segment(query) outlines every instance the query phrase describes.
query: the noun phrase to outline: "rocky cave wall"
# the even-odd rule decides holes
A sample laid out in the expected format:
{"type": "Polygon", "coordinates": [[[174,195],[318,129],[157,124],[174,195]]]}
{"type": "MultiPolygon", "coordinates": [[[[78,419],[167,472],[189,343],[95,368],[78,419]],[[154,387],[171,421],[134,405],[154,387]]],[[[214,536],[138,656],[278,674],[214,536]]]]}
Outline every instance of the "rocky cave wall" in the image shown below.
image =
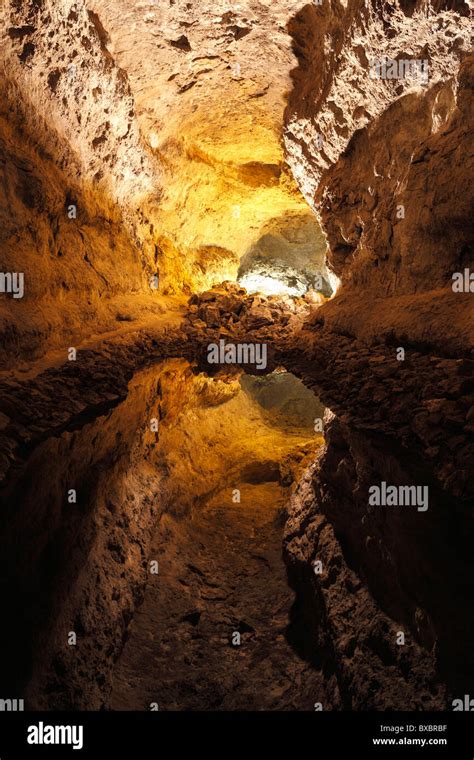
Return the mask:
{"type": "MultiPolygon", "coordinates": [[[[286,29],[287,20],[302,4],[296,0],[278,0],[269,4],[247,0],[235,8],[225,2],[193,3],[181,0],[171,3],[130,3],[126,0],[110,3],[105,0],[94,0],[90,3],[109,33],[108,49],[127,74],[135,100],[138,119],[144,139],[162,164],[164,192],[157,218],[159,255],[164,287],[167,292],[187,286],[199,291],[225,279],[235,280],[241,259],[272,219],[289,214],[303,214],[309,210],[285,166],[282,139],[283,114],[288,90],[291,85],[289,73],[295,61],[286,29]]],[[[323,239],[319,245],[324,255],[326,245],[323,239]]]]}
{"type": "Polygon", "coordinates": [[[460,350],[473,339],[469,295],[451,293],[452,271],[461,271],[472,256],[469,211],[472,201],[466,179],[472,170],[470,138],[472,64],[467,3],[325,3],[320,6],[301,2],[247,3],[232,11],[219,4],[209,8],[180,2],[169,5],[44,0],[32,3],[7,2],[2,9],[2,141],[4,184],[2,203],[2,263],[6,271],[25,271],[27,286],[23,300],[1,299],[5,349],[11,354],[45,349],[45,340],[59,344],[82,337],[93,323],[96,330],[113,329],[125,305],[132,318],[157,310],[157,291],[172,293],[200,289],[237,276],[240,262],[275,225],[275,234],[286,215],[308,214],[307,200],[324,230],[317,244],[321,258],[329,242],[329,264],[344,284],[338,299],[325,307],[324,319],[338,330],[372,336],[391,333],[460,350]],[[371,62],[384,56],[428,59],[428,83],[375,79],[368,74],[371,62]],[[68,217],[71,203],[77,206],[77,220],[68,217]]]}
{"type": "Polygon", "coordinates": [[[156,202],[161,191],[157,163],[142,145],[127,77],[104,48],[103,29],[96,16],[83,3],[13,2],[2,5],[1,108],[2,195],[0,206],[2,271],[24,272],[25,292],[23,299],[1,297],[3,362],[16,357],[31,358],[48,348],[70,341],[73,345],[85,335],[116,326],[119,313],[126,306],[137,314],[154,310],[157,290],[150,287],[150,279],[156,271],[156,252],[147,207],[156,202]]]}
{"type": "Polygon", "coordinates": [[[445,709],[472,684],[470,586],[470,557],[472,488],[469,473],[474,462],[472,438],[473,326],[472,292],[454,293],[452,275],[473,263],[472,193],[467,179],[472,173],[472,62],[469,9],[466,3],[334,3],[306,6],[289,22],[299,63],[292,73],[294,85],[286,113],[285,145],[290,166],[299,186],[320,219],[329,244],[328,261],[342,282],[335,299],[321,306],[288,342],[299,345],[286,360],[320,392],[322,400],[338,415],[325,427],[326,447],[292,498],[285,542],[287,561],[301,598],[314,601],[329,633],[342,698],[347,708],[445,709]],[[427,483],[432,500],[428,516],[372,511],[367,502],[371,483],[427,483]],[[417,57],[428,59],[430,75],[426,83],[370,78],[369,66],[384,55],[392,59],[417,57]],[[408,632],[408,647],[396,647],[396,631],[408,632]],[[322,576],[314,575],[309,565],[317,559],[324,563],[322,576]],[[404,347],[409,365],[396,361],[396,347],[404,347]]]}
{"type": "Polygon", "coordinates": [[[293,84],[286,113],[285,145],[289,164],[302,192],[319,216],[329,244],[329,263],[344,284],[336,300],[325,306],[321,313],[329,328],[370,339],[394,335],[406,342],[433,344],[440,352],[467,353],[472,349],[473,317],[470,293],[452,293],[452,276],[473,261],[473,239],[471,218],[472,192],[467,178],[472,175],[472,57],[471,22],[468,3],[394,3],[335,2],[304,6],[288,24],[300,65],[292,72],[293,84]],[[416,58],[428,61],[427,82],[405,78],[384,79],[370,76],[371,65],[384,57],[395,60],[416,58]]]}
{"type": "MultiPolygon", "coordinates": [[[[237,276],[240,260],[275,221],[276,230],[284,217],[310,212],[285,165],[282,138],[283,113],[290,83],[289,72],[295,61],[286,29],[287,18],[301,3],[246,4],[235,12],[218,3],[205,8],[182,1],[169,5],[60,0],[22,3],[12,0],[1,6],[2,82],[1,102],[2,148],[5,183],[2,200],[2,265],[6,271],[24,271],[27,291],[21,300],[2,298],[2,315],[5,319],[4,358],[37,356],[54,345],[73,344],[91,333],[114,329],[125,312],[131,321],[159,311],[159,294],[188,293],[237,276]]],[[[320,261],[325,257],[326,242],[320,233],[313,241],[320,261]]]]}

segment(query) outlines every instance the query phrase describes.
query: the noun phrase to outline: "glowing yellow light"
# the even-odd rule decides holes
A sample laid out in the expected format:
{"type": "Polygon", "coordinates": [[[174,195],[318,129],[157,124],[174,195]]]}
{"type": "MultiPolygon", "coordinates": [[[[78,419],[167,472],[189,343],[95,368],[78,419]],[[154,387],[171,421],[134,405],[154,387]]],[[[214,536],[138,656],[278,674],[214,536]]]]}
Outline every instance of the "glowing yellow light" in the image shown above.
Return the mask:
{"type": "Polygon", "coordinates": [[[265,295],[285,295],[296,296],[304,294],[306,289],[304,285],[300,284],[296,286],[291,286],[273,277],[255,274],[245,274],[239,280],[239,284],[243,287],[250,293],[255,293],[259,292],[265,295]]]}

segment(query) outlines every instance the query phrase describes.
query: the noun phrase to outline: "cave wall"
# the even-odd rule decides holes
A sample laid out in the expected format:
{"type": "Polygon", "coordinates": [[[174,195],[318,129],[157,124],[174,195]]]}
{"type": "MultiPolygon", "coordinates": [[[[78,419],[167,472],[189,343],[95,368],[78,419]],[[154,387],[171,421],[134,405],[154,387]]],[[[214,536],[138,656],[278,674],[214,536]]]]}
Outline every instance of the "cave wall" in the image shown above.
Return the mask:
{"type": "Polygon", "coordinates": [[[277,284],[285,285],[299,294],[304,294],[308,288],[313,288],[328,297],[332,292],[329,275],[326,264],[327,245],[319,225],[313,214],[309,211],[303,214],[289,214],[269,220],[261,229],[259,239],[252,244],[241,259],[238,274],[238,281],[250,292],[261,290],[261,280],[254,283],[255,277],[275,279],[277,284]]]}
{"type": "Polygon", "coordinates": [[[150,286],[150,279],[156,271],[156,251],[149,211],[160,195],[159,168],[142,143],[127,78],[104,47],[104,30],[94,14],[83,3],[65,2],[7,2],[2,8],[1,22],[0,147],[3,180],[0,199],[1,231],[1,271],[24,273],[25,295],[17,300],[3,293],[1,300],[3,362],[25,357],[31,359],[43,352],[47,340],[49,347],[75,341],[95,331],[112,329],[124,304],[137,314],[154,309],[157,291],[150,286]]]}
{"type": "Polygon", "coordinates": [[[168,3],[132,4],[126,0],[89,0],[88,5],[99,16],[110,37],[108,49],[127,74],[144,140],[159,160],[163,173],[163,194],[157,211],[158,257],[166,293],[182,289],[203,290],[226,279],[236,280],[240,260],[268,229],[273,218],[310,212],[286,167],[282,139],[283,114],[291,82],[289,73],[295,61],[286,27],[287,21],[302,5],[301,0],[275,0],[269,4],[245,0],[232,8],[227,2],[191,3],[185,0],[168,3]]]}
{"type": "Polygon", "coordinates": [[[112,330],[127,299],[132,313],[154,312],[157,294],[150,280],[158,272],[159,289],[166,294],[207,287],[219,280],[236,277],[241,259],[281,216],[308,213],[300,192],[315,211],[329,245],[329,263],[344,285],[323,311],[328,327],[369,337],[392,332],[414,341],[472,349],[472,319],[468,294],[451,292],[451,277],[472,259],[469,183],[464,182],[472,167],[468,142],[470,135],[472,62],[469,56],[469,22],[466,3],[329,3],[276,2],[269,10],[246,3],[233,10],[193,6],[181,1],[170,6],[131,7],[127,2],[11,2],[2,8],[2,150],[6,190],[2,199],[2,258],[6,270],[24,269],[28,285],[24,299],[1,298],[5,346],[11,353],[23,351],[21,336],[28,336],[28,350],[41,352],[46,337],[57,344],[84,334],[91,325],[112,330]],[[426,58],[430,66],[427,83],[371,78],[371,62],[383,56],[426,58]],[[77,203],[77,221],[66,215],[70,203],[77,203]],[[456,188],[465,185],[465,192],[454,201],[456,188]]]}
{"type": "Polygon", "coordinates": [[[467,4],[393,3],[330,2],[320,6],[306,5],[289,23],[299,64],[292,73],[293,87],[286,112],[285,146],[288,161],[300,188],[319,217],[329,245],[329,263],[343,283],[337,298],[322,310],[328,328],[371,339],[392,333],[404,338],[406,342],[423,342],[440,347],[451,344],[458,353],[472,350],[473,318],[470,293],[452,293],[452,273],[461,272],[472,260],[471,188],[467,179],[472,173],[472,65],[467,4]],[[371,65],[385,56],[392,59],[420,59],[428,61],[428,81],[405,78],[385,79],[370,76],[371,65]]]}
{"type": "Polygon", "coordinates": [[[290,573],[302,597],[312,601],[329,634],[341,697],[348,709],[450,709],[450,700],[472,687],[473,669],[470,629],[472,510],[472,360],[474,316],[471,292],[454,293],[452,275],[473,264],[472,192],[467,178],[472,174],[472,62],[469,11],[466,3],[335,2],[304,6],[288,24],[298,61],[286,112],[285,145],[288,160],[298,185],[319,218],[328,242],[328,261],[342,282],[334,298],[317,309],[296,334],[287,334],[282,360],[319,392],[323,401],[337,415],[325,426],[326,448],[302,479],[290,507],[284,546],[290,573]],[[369,507],[369,486],[382,483],[427,485],[432,502],[426,515],[399,507],[369,507]],[[421,58],[429,62],[429,78],[424,82],[370,77],[371,63],[384,56],[394,59],[421,58]],[[323,574],[313,574],[311,563],[319,558],[323,563],[323,574]],[[396,645],[397,630],[407,634],[405,647],[396,645]],[[405,351],[402,362],[396,357],[399,347],[405,351]]]}
{"type": "MultiPolygon", "coordinates": [[[[267,230],[272,219],[293,215],[306,215],[309,209],[286,166],[282,141],[282,123],[294,57],[285,23],[302,2],[276,2],[269,8],[246,3],[231,11],[222,4],[194,5],[180,0],[170,6],[77,0],[8,1],[1,9],[1,148],[5,187],[0,206],[2,217],[2,265],[6,271],[22,271],[27,288],[23,299],[1,298],[5,366],[16,358],[34,358],[50,347],[73,343],[92,333],[115,329],[122,313],[134,320],[155,313],[159,296],[201,290],[237,275],[241,258],[267,230]],[[73,203],[78,218],[68,216],[73,203]],[[269,63],[262,69],[260,58],[269,63]]],[[[323,255],[325,242],[321,235],[317,254],[323,255]]]]}

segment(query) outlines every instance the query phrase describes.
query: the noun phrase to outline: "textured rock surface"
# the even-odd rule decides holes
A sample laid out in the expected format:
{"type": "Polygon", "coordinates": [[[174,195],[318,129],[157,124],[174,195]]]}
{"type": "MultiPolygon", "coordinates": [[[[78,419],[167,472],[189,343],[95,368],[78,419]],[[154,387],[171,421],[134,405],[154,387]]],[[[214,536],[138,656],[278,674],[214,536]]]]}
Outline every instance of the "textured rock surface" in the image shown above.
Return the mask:
{"type": "MultiPolygon", "coordinates": [[[[197,373],[182,360],[169,361],[136,373],[127,385],[127,377],[144,362],[146,342],[139,346],[129,338],[113,343],[99,361],[92,350],[82,355],[82,372],[67,371],[72,363],[33,379],[28,388],[30,412],[38,421],[35,440],[26,439],[26,428],[7,426],[2,444],[9,441],[13,463],[2,483],[2,595],[15,623],[2,629],[2,651],[10,653],[20,645],[22,662],[9,656],[2,661],[5,688],[24,694],[28,708],[99,709],[107,700],[115,661],[121,651],[129,622],[143,598],[144,586],[171,573],[173,553],[193,561],[193,550],[187,543],[191,536],[197,546],[199,530],[192,515],[219,492],[232,500],[233,488],[249,488],[241,506],[247,509],[245,526],[238,521],[239,504],[229,514],[229,528],[244,547],[256,530],[264,529],[254,550],[267,553],[276,570],[274,593],[269,600],[268,614],[276,615],[266,646],[278,634],[280,656],[290,658],[280,694],[273,693],[274,704],[310,709],[313,690],[324,689],[321,672],[292,654],[284,635],[290,603],[281,551],[282,508],[287,490],[323,440],[314,436],[309,419],[297,425],[304,412],[293,409],[293,425],[284,412],[267,411],[251,388],[242,389],[237,378],[213,379],[197,373]],[[67,393],[71,410],[68,418],[48,410],[53,387],[57,396],[67,393]],[[155,580],[147,575],[148,560],[158,556],[162,574],[155,580]],[[174,525],[178,537],[166,553],[160,543],[174,525]],[[302,678],[305,672],[309,677],[304,699],[293,685],[293,678],[302,678]],[[252,485],[264,489],[254,504],[252,485]],[[78,644],[70,646],[67,635],[74,630],[78,644]],[[50,459],[58,464],[46,479],[50,459]],[[69,503],[70,488],[76,489],[77,499],[69,503]],[[152,420],[159,420],[158,433],[151,429],[152,420]],[[150,540],[159,522],[160,528],[152,546],[150,540]],[[52,417],[56,423],[55,429],[45,427],[52,417]],[[257,524],[253,507],[259,506],[257,524]],[[292,695],[283,696],[291,685],[292,695]],[[117,359],[123,371],[117,373],[117,359]]],[[[260,600],[268,591],[267,579],[260,578],[251,600],[241,588],[241,615],[258,616],[260,600]]],[[[224,576],[225,562],[235,566],[234,547],[228,537],[219,548],[224,576]]],[[[148,664],[135,673],[157,689],[162,679],[148,664]]],[[[168,708],[185,706],[185,693],[160,692],[168,708]]],[[[279,670],[277,653],[262,669],[262,684],[279,670]]],[[[159,346],[156,334],[147,345],[172,353],[173,335],[159,346]]],[[[9,403],[24,404],[20,388],[9,385],[9,403]]],[[[151,588],[152,614],[160,618],[169,597],[160,600],[157,610],[151,588]]],[[[208,674],[211,691],[220,681],[219,669],[208,674]]],[[[250,706],[253,685],[251,681],[240,697],[250,706]]],[[[258,671],[263,630],[252,658],[258,671]]],[[[242,573],[247,558],[243,552],[235,569],[236,577],[242,573]]],[[[209,601],[210,627],[221,624],[209,601]]],[[[203,535],[217,523],[206,516],[202,527],[203,535]]],[[[229,592],[233,580],[228,574],[223,581],[223,592],[229,592]]],[[[135,653],[142,663],[146,653],[141,646],[135,653]]],[[[188,640],[185,635],[179,645],[185,653],[188,640]]],[[[166,590],[176,602],[171,584],[166,590]]],[[[132,705],[146,710],[147,703],[132,705]]]]}
{"type": "MultiPolygon", "coordinates": [[[[319,629],[326,632],[326,644],[335,673],[343,709],[350,710],[370,709],[395,710],[443,709],[447,706],[445,690],[436,677],[434,659],[429,647],[424,650],[410,634],[397,614],[386,615],[368,590],[366,579],[348,549],[347,534],[359,527],[352,509],[354,496],[348,468],[352,463],[345,459],[333,436],[325,453],[309,468],[292,497],[285,532],[285,552],[291,577],[303,606],[314,605],[319,629]],[[340,531],[340,523],[333,524],[334,514],[326,515],[325,508],[337,502],[344,511],[344,530],[340,531]],[[397,646],[397,634],[405,633],[405,646],[397,646]],[[328,494],[327,486],[338,489],[328,494]],[[321,563],[320,571],[314,572],[317,563],[321,563]]],[[[391,566],[387,574],[378,578],[390,598],[394,584],[395,566],[391,566]]],[[[366,537],[365,553],[377,545],[377,537],[366,537]]],[[[417,610],[419,622],[426,622],[422,610],[417,610]]],[[[384,545],[385,555],[389,557],[389,547],[384,545]]]]}
{"type": "MultiPolygon", "coordinates": [[[[283,113],[294,58],[285,24],[300,2],[274,2],[270,8],[249,1],[233,11],[215,4],[204,7],[181,2],[170,4],[60,0],[20,3],[13,0],[2,7],[1,36],[0,148],[5,182],[0,200],[3,270],[25,273],[25,297],[18,301],[3,296],[0,306],[5,326],[1,343],[11,357],[30,358],[55,344],[73,343],[92,333],[112,329],[124,308],[132,319],[158,310],[156,285],[165,294],[236,278],[241,258],[280,217],[308,214],[308,207],[285,167],[282,143],[283,113]],[[76,205],[77,218],[69,218],[71,205],[76,205]],[[272,62],[262,69],[261,58],[272,62]]],[[[326,244],[320,233],[314,243],[320,260],[324,256],[326,244]]]]}
{"type": "MultiPolygon", "coordinates": [[[[452,294],[450,276],[472,260],[469,183],[464,180],[472,171],[471,137],[472,108],[467,3],[325,3],[320,5],[280,0],[268,6],[248,0],[232,11],[219,4],[195,6],[182,0],[169,5],[46,0],[41,3],[6,3],[2,17],[1,145],[6,185],[1,203],[3,268],[26,273],[26,296],[20,301],[1,298],[5,348],[12,354],[44,349],[45,338],[58,343],[83,337],[89,329],[111,329],[125,304],[132,315],[156,310],[156,296],[149,279],[158,273],[162,292],[205,287],[237,275],[241,259],[287,215],[305,215],[309,211],[284,163],[285,157],[301,191],[316,213],[329,243],[329,262],[344,284],[337,298],[325,308],[326,323],[337,330],[370,337],[391,331],[416,341],[446,343],[472,348],[473,320],[468,294],[452,294]],[[369,74],[371,63],[384,56],[427,59],[429,82],[373,79],[369,74]],[[77,204],[77,220],[68,219],[69,204],[77,204]]],[[[318,255],[323,256],[326,243],[319,232],[318,255]]]]}
{"type": "Polygon", "coordinates": [[[238,274],[239,282],[253,292],[268,291],[275,282],[275,292],[281,293],[284,288],[290,295],[302,295],[310,288],[314,288],[327,296],[331,295],[333,290],[330,276],[326,264],[326,244],[320,228],[312,213],[287,215],[271,220],[261,230],[260,237],[247,251],[241,261],[238,274]]]}
{"type": "Polygon", "coordinates": [[[326,449],[307,473],[293,497],[286,532],[286,554],[290,567],[304,585],[312,587],[333,646],[340,692],[347,709],[447,709],[450,704],[448,697],[462,693],[472,681],[473,667],[470,642],[472,626],[469,601],[473,592],[470,582],[459,584],[455,581],[467,571],[469,552],[459,532],[459,524],[465,524],[467,514],[458,501],[449,498],[433,484],[429,470],[419,459],[415,450],[398,449],[380,434],[355,432],[351,425],[343,425],[335,418],[326,427],[326,449]],[[429,483],[430,503],[426,514],[404,507],[394,509],[368,506],[368,487],[382,479],[390,483],[429,483]],[[309,565],[317,560],[322,561],[322,573],[313,574],[309,565]],[[398,632],[405,634],[405,645],[397,645],[398,632]],[[459,593],[453,596],[452,589],[456,584],[459,593]]]}
{"type": "Polygon", "coordinates": [[[142,145],[127,77],[105,50],[101,25],[83,3],[62,2],[27,3],[11,2],[2,9],[1,30],[0,150],[3,178],[0,200],[2,271],[19,271],[25,274],[25,296],[20,301],[3,295],[0,304],[3,325],[2,346],[7,352],[26,358],[44,350],[45,339],[51,345],[77,340],[93,331],[112,329],[128,295],[128,309],[137,313],[155,310],[156,291],[150,289],[150,278],[156,271],[155,247],[147,211],[160,195],[157,163],[142,145]]]}
{"type": "Polygon", "coordinates": [[[286,114],[285,145],[289,163],[298,185],[320,218],[329,244],[329,262],[344,284],[339,298],[326,307],[326,320],[334,329],[371,338],[376,334],[393,332],[410,340],[438,344],[453,342],[457,350],[472,350],[473,312],[469,294],[452,293],[452,273],[462,271],[472,260],[471,189],[465,179],[472,174],[472,62],[468,4],[333,2],[320,6],[306,5],[289,24],[299,62],[286,114]],[[383,58],[427,60],[429,75],[426,83],[407,78],[385,79],[370,77],[371,64],[383,58]]]}
{"type": "Polygon", "coordinates": [[[6,687],[15,693],[27,691],[27,702],[31,707],[98,708],[102,704],[110,667],[121,648],[124,631],[138,601],[146,578],[144,569],[150,536],[166,500],[154,433],[150,432],[149,419],[156,415],[160,402],[156,392],[157,374],[138,376],[127,387],[137,361],[157,350],[156,334],[138,347],[129,343],[115,344],[113,355],[122,364],[123,372],[101,352],[101,362],[92,350],[84,352],[82,369],[72,362],[59,369],[52,369],[25,385],[10,383],[2,385],[2,459],[1,500],[2,593],[14,623],[2,629],[3,652],[22,651],[21,663],[16,657],[4,657],[2,665],[6,687]],[[78,646],[68,646],[68,632],[77,632],[78,646]],[[70,489],[76,489],[76,501],[69,502],[70,489]]]}
{"type": "Polygon", "coordinates": [[[171,289],[187,284],[203,288],[225,279],[235,279],[241,257],[260,236],[260,230],[273,218],[290,213],[305,213],[308,208],[283,164],[282,127],[286,96],[291,84],[289,73],[295,62],[286,28],[287,21],[302,5],[301,0],[278,0],[268,3],[245,0],[234,7],[224,2],[131,3],[125,0],[112,3],[101,0],[92,0],[91,5],[109,33],[108,50],[128,75],[144,140],[152,149],[162,166],[164,193],[157,220],[159,254],[165,285],[171,289]]]}

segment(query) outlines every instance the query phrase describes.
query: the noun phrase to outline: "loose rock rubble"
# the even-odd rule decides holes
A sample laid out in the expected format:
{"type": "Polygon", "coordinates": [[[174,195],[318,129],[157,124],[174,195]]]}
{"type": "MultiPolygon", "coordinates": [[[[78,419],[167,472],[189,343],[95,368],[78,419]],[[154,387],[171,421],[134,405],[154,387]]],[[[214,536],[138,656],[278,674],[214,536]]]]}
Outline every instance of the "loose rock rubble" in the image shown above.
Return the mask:
{"type": "MultiPolygon", "coordinates": [[[[189,301],[189,309],[187,317],[189,325],[184,329],[191,334],[194,330],[213,329],[219,328],[220,334],[237,335],[246,335],[263,327],[273,326],[274,330],[273,335],[288,324],[293,314],[304,318],[309,312],[308,304],[313,297],[299,298],[282,295],[276,295],[250,294],[243,288],[234,283],[225,282],[219,286],[199,294],[194,294],[189,301]]],[[[321,296],[321,301],[326,300],[321,296]]]]}

